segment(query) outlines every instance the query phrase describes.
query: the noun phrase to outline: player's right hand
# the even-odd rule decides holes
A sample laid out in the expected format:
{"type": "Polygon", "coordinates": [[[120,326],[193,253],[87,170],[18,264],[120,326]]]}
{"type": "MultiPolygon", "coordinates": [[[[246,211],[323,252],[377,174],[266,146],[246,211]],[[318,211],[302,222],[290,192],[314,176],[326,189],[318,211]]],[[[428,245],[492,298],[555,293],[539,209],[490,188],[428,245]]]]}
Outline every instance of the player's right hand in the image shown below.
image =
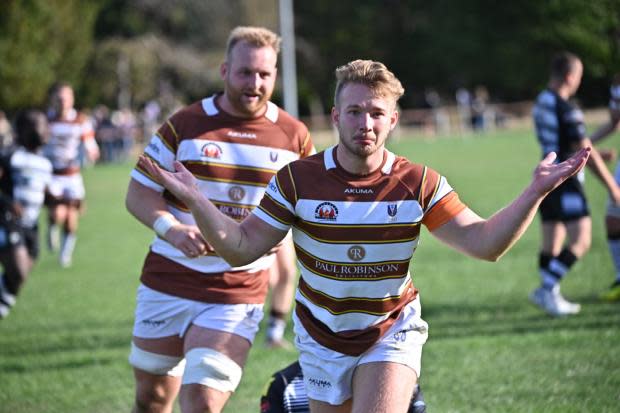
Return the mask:
{"type": "Polygon", "coordinates": [[[167,241],[189,258],[195,258],[206,254],[211,249],[197,226],[187,225],[179,223],[171,227],[166,233],[164,238],[167,241]]]}

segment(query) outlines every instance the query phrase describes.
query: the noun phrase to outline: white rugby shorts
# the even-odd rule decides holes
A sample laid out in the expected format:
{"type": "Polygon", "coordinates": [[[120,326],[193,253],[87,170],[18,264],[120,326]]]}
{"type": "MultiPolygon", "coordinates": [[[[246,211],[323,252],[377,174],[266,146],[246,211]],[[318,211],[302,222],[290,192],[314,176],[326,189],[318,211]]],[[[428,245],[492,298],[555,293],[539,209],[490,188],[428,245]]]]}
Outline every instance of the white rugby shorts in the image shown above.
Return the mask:
{"type": "Polygon", "coordinates": [[[399,318],[380,340],[364,353],[356,357],[343,354],[327,348],[319,344],[309,335],[295,314],[293,312],[294,330],[296,335],[295,342],[300,354],[299,359],[302,368],[306,390],[309,398],[335,405],[341,404],[352,397],[352,380],[355,369],[358,365],[374,362],[392,362],[410,366],[420,378],[422,348],[428,337],[428,325],[421,317],[420,301],[418,297],[404,308],[399,318]]]}
{"type": "Polygon", "coordinates": [[[177,297],[162,293],[140,284],[137,293],[137,299],[133,335],[137,337],[150,339],[176,335],[183,336],[191,324],[206,328],[235,334],[245,338],[252,343],[259,328],[259,324],[263,317],[263,304],[217,304],[200,302],[177,297]]]}
{"type": "Polygon", "coordinates": [[[83,180],[81,174],[76,174],[72,175],[53,175],[48,189],[49,193],[55,198],[69,201],[76,200],[83,200],[85,196],[85,190],[83,180]]]}

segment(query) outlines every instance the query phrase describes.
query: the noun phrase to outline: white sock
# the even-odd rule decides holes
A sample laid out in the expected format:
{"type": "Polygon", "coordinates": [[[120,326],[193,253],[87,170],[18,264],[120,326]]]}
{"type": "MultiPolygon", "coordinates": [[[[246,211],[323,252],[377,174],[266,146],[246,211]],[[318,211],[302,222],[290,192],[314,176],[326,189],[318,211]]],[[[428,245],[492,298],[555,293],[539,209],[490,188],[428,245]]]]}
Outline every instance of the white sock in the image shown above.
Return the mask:
{"type": "Polygon", "coordinates": [[[49,224],[48,229],[48,240],[49,246],[51,250],[56,250],[59,248],[60,244],[60,228],[58,224],[49,224]]]}
{"type": "Polygon", "coordinates": [[[270,317],[268,324],[268,327],[266,335],[269,341],[280,341],[283,339],[284,333],[286,326],[286,321],[281,319],[273,318],[275,317],[270,317]]]}
{"type": "Polygon", "coordinates": [[[66,261],[70,261],[74,250],[77,239],[76,235],[73,233],[67,233],[65,236],[60,254],[61,260],[66,261]]]}
{"type": "Polygon", "coordinates": [[[0,278],[0,299],[9,307],[13,306],[15,304],[16,300],[16,296],[8,291],[8,290],[5,283],[5,277],[3,274],[0,278]]]}

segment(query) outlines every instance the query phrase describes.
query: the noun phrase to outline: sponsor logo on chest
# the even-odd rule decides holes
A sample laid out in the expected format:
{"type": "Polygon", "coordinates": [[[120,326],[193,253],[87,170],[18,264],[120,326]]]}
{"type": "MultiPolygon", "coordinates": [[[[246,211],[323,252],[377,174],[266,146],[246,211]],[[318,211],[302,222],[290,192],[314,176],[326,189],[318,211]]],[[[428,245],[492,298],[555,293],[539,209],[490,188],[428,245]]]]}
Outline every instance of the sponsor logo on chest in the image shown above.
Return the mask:
{"type": "Polygon", "coordinates": [[[222,156],[223,152],[220,146],[212,142],[209,142],[202,146],[201,150],[201,154],[203,157],[215,159],[220,159],[222,156]]]}
{"type": "Polygon", "coordinates": [[[329,202],[322,202],[316,207],[315,212],[315,218],[320,220],[331,221],[336,221],[338,214],[338,209],[333,203],[329,202]]]}

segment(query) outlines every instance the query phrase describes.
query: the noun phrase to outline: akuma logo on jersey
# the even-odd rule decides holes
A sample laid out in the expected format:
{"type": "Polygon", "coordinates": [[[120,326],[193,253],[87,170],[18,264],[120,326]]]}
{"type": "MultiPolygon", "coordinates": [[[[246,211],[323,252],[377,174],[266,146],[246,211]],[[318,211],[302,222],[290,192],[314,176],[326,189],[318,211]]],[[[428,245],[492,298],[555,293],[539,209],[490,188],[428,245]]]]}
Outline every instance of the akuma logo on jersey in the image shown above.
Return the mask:
{"type": "Polygon", "coordinates": [[[374,192],[372,189],[368,188],[346,188],[344,191],[345,194],[373,194],[374,192]]]}
{"type": "Polygon", "coordinates": [[[247,132],[227,131],[227,136],[236,138],[251,139],[256,139],[257,137],[256,133],[247,132]]]}
{"type": "Polygon", "coordinates": [[[315,210],[315,218],[317,219],[324,220],[335,221],[338,215],[338,210],[336,206],[330,202],[324,202],[319,204],[315,210]]]}
{"type": "Polygon", "coordinates": [[[214,143],[210,142],[206,144],[201,148],[201,153],[204,157],[217,159],[221,158],[223,152],[219,145],[218,145],[214,143]]]}

